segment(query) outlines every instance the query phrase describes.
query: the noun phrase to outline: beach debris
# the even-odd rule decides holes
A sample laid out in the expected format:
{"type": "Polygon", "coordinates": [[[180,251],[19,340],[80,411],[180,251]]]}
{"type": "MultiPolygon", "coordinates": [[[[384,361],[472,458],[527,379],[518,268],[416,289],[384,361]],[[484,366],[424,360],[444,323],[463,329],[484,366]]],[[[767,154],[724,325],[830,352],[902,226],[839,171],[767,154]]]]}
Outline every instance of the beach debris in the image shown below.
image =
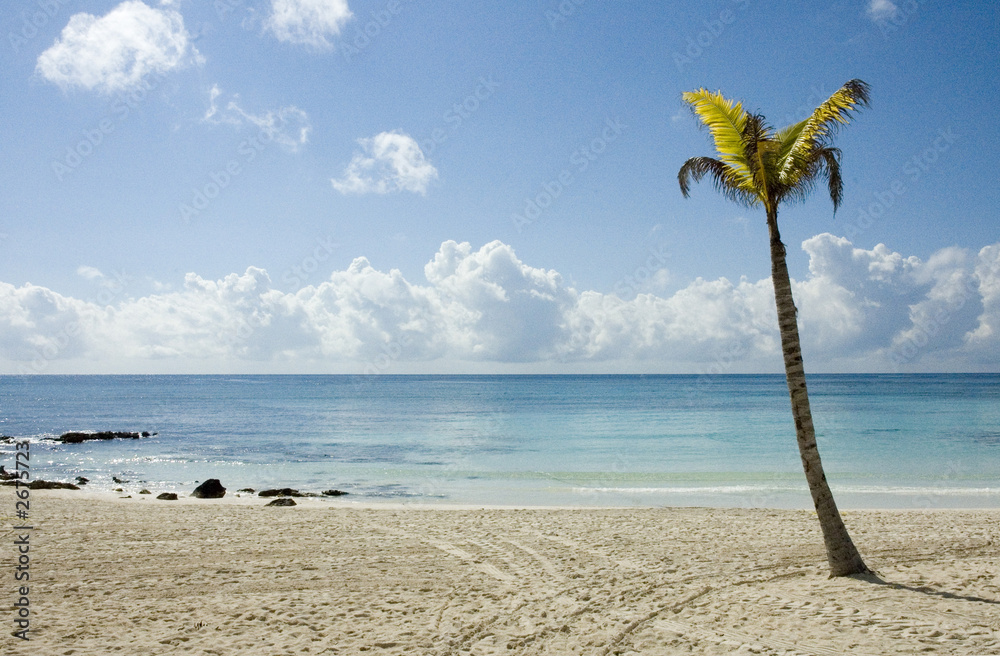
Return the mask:
{"type": "Polygon", "coordinates": [[[285,497],[281,498],[277,498],[265,505],[267,506],[293,506],[297,505],[295,501],[290,498],[285,497]]]}
{"type": "Polygon", "coordinates": [[[258,497],[301,497],[306,496],[297,490],[290,488],[282,488],[280,489],[272,489],[264,490],[258,493],[258,497]]]}
{"type": "Polygon", "coordinates": [[[342,496],[350,493],[335,489],[330,489],[332,490],[327,490],[322,492],[322,496],[342,496]]]}
{"type": "Polygon", "coordinates": [[[72,431],[64,433],[56,440],[63,443],[80,443],[92,440],[131,439],[138,439],[141,437],[150,437],[159,433],[151,433],[147,431],[137,432],[111,431],[85,432],[72,431]]]}
{"type": "Polygon", "coordinates": [[[84,485],[89,482],[88,478],[81,476],[76,477],[76,479],[77,485],[84,485]]]}
{"type": "Polygon", "coordinates": [[[0,485],[5,485],[10,486],[19,485],[33,490],[42,489],[63,489],[80,490],[78,486],[71,483],[40,480],[36,480],[26,483],[12,480],[10,481],[3,481],[0,485]]]}
{"type": "Polygon", "coordinates": [[[159,500],[178,500],[178,497],[176,493],[169,492],[165,492],[160,494],[156,498],[159,500]]]}
{"type": "Polygon", "coordinates": [[[148,495],[152,493],[147,489],[141,489],[138,494],[143,495],[148,495]]]}
{"type": "Polygon", "coordinates": [[[208,479],[195,488],[195,489],[190,495],[195,498],[214,499],[223,498],[226,493],[226,488],[222,486],[220,479],[208,479]]]}

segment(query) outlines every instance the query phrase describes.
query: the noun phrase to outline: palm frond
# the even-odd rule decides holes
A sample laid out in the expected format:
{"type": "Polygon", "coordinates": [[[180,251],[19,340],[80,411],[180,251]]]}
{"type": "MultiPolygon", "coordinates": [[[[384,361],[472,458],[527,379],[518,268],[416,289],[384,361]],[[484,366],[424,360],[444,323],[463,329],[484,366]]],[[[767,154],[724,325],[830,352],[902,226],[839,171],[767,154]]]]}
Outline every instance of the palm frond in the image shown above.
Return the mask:
{"type": "Polygon", "coordinates": [[[764,116],[760,114],[748,115],[741,138],[744,152],[754,189],[770,202],[772,198],[772,189],[777,181],[774,172],[774,155],[779,145],[774,138],[772,128],[768,125],[764,116]]]}
{"type": "Polygon", "coordinates": [[[822,162],[819,168],[818,174],[826,177],[828,181],[828,187],[830,195],[834,208],[835,214],[841,202],[843,194],[843,183],[840,171],[840,157],[841,153],[840,149],[831,147],[825,147],[816,151],[815,156],[818,163],[822,162]]]}
{"type": "Polygon", "coordinates": [[[777,133],[777,139],[781,142],[779,176],[784,184],[794,186],[796,178],[807,172],[813,152],[828,145],[828,140],[839,126],[847,124],[857,108],[869,106],[869,85],[861,80],[855,79],[848,82],[815,109],[807,119],[783,129],[777,133]]]}
{"type": "Polygon", "coordinates": [[[709,157],[694,157],[689,159],[683,164],[678,173],[678,180],[682,193],[685,198],[689,197],[691,182],[700,182],[707,174],[712,177],[715,188],[728,199],[747,206],[755,206],[760,200],[750,185],[751,181],[746,174],[735,169],[724,161],[709,157]]]}
{"type": "Polygon", "coordinates": [[[742,145],[742,135],[748,115],[741,103],[726,99],[720,92],[711,92],[701,87],[698,91],[682,93],[682,98],[689,106],[700,123],[709,129],[716,148],[722,160],[737,168],[746,166],[742,145]]]}

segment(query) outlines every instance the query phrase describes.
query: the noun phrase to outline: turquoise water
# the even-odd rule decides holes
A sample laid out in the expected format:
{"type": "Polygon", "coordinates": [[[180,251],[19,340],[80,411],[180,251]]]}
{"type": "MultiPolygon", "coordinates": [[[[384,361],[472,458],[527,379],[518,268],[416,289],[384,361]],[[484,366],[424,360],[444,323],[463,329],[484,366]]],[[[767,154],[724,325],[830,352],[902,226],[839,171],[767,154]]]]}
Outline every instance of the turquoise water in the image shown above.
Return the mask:
{"type": "MultiPolygon", "coordinates": [[[[591,506],[688,505],[806,508],[810,504],[799,462],[783,376],[768,375],[713,376],[0,376],[0,433],[31,440],[33,477],[56,481],[86,476],[97,489],[112,489],[112,475],[129,480],[125,490],[189,491],[201,480],[219,477],[227,488],[287,486],[310,492],[336,488],[352,493],[341,500],[591,506]],[[71,430],[117,430],[158,432],[150,439],[59,445],[45,439],[71,430]]],[[[1000,375],[817,375],[809,378],[813,412],[827,475],[841,507],[1000,507],[1000,375]]],[[[12,446],[0,444],[0,454],[10,469],[12,446]]]]}

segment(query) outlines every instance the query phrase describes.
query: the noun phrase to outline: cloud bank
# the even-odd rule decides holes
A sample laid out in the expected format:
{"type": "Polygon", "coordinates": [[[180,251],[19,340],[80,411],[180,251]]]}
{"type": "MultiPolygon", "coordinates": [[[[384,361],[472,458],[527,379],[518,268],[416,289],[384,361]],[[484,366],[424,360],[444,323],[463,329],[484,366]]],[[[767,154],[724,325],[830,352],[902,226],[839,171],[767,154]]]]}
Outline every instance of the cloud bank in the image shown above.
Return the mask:
{"type": "MultiPolygon", "coordinates": [[[[208,372],[237,369],[264,372],[325,371],[340,373],[469,370],[633,371],[705,373],[780,371],[781,359],[770,280],[697,279],[668,297],[643,292],[628,301],[606,292],[574,290],[557,272],[523,263],[510,246],[496,240],[474,251],[470,244],[446,241],[425,267],[423,283],[409,281],[397,270],[379,271],[362,257],[319,284],[288,292],[278,288],[266,271],[255,267],[212,281],[187,273],[183,290],[134,298],[128,295],[128,276],[107,277],[91,267],[81,267],[81,276],[104,277],[103,298],[88,301],[64,296],[41,286],[0,284],[0,370],[9,373],[52,373],[65,370],[160,370],[208,372]]],[[[824,233],[801,244],[811,260],[807,279],[794,282],[807,367],[811,371],[997,371],[1000,367],[1000,242],[974,253],[956,248],[944,248],[925,260],[896,253],[881,244],[870,250],[855,248],[848,240],[824,233]]]]}
{"type": "Polygon", "coordinates": [[[41,77],[64,88],[78,87],[110,94],[135,88],[149,75],[166,73],[191,61],[200,61],[200,55],[191,43],[180,13],[170,8],[154,9],[137,0],[127,0],[102,17],[81,13],[73,15],[55,43],[41,54],[37,60],[36,71],[41,77]]]}

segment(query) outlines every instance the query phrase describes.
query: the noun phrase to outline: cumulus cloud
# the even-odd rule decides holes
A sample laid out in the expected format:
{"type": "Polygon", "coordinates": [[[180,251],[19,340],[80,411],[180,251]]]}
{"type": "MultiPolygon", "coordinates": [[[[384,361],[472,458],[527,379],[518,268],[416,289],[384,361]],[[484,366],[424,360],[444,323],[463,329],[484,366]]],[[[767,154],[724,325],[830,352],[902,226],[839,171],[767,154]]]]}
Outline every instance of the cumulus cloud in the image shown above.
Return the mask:
{"type": "Polygon", "coordinates": [[[88,280],[96,280],[104,278],[104,274],[97,268],[89,265],[82,265],[77,268],[76,274],[88,280]]]}
{"type": "Polygon", "coordinates": [[[867,11],[870,18],[878,22],[894,18],[898,13],[898,7],[890,0],[870,0],[867,11]]]}
{"type": "MultiPolygon", "coordinates": [[[[610,293],[575,290],[558,272],[524,263],[509,245],[495,241],[478,248],[447,240],[425,266],[423,282],[410,281],[398,270],[380,271],[362,256],[321,282],[289,293],[276,286],[266,271],[255,267],[213,281],[188,273],[183,289],[136,298],[109,294],[110,303],[77,300],[42,287],[0,284],[0,366],[9,371],[58,371],[64,362],[130,362],[139,367],[184,360],[193,372],[249,362],[272,372],[319,364],[345,371],[388,372],[408,364],[418,369],[436,363],[477,363],[482,366],[541,364],[556,367],[604,366],[609,371],[645,370],[691,372],[781,371],[781,356],[770,280],[697,279],[668,297],[645,292],[627,300],[610,293]]],[[[994,370],[1000,362],[1000,243],[975,252],[945,247],[925,260],[893,251],[882,244],[865,250],[831,234],[820,234],[802,243],[810,259],[809,276],[793,283],[800,314],[804,352],[810,371],[994,370]]],[[[97,270],[81,266],[80,275],[97,278],[97,270]]]]}
{"type": "Polygon", "coordinates": [[[83,12],[73,15],[55,43],[41,54],[37,60],[36,71],[41,77],[64,88],[79,87],[111,94],[137,87],[150,75],[161,75],[192,61],[201,61],[201,57],[192,44],[181,15],[168,5],[161,9],[155,9],[137,0],[127,0],[100,18],[83,12]]]}
{"type": "Polygon", "coordinates": [[[271,0],[271,14],[265,25],[279,40],[295,44],[301,44],[317,49],[330,49],[332,45],[328,38],[338,35],[343,24],[353,17],[346,0],[271,0]]]}
{"type": "Polygon", "coordinates": [[[245,111],[238,103],[239,97],[234,95],[224,107],[220,108],[218,100],[223,94],[217,83],[209,91],[209,107],[202,120],[208,123],[226,123],[238,128],[248,125],[256,127],[265,141],[272,141],[293,152],[298,150],[308,142],[308,136],[311,131],[311,123],[306,112],[294,106],[287,106],[257,114],[245,111]]]}
{"type": "Polygon", "coordinates": [[[371,138],[364,138],[357,140],[364,152],[356,153],[340,178],[331,180],[334,188],[343,194],[390,193],[406,190],[425,195],[428,184],[439,176],[436,168],[427,160],[415,139],[399,131],[381,133],[371,138]]]}

